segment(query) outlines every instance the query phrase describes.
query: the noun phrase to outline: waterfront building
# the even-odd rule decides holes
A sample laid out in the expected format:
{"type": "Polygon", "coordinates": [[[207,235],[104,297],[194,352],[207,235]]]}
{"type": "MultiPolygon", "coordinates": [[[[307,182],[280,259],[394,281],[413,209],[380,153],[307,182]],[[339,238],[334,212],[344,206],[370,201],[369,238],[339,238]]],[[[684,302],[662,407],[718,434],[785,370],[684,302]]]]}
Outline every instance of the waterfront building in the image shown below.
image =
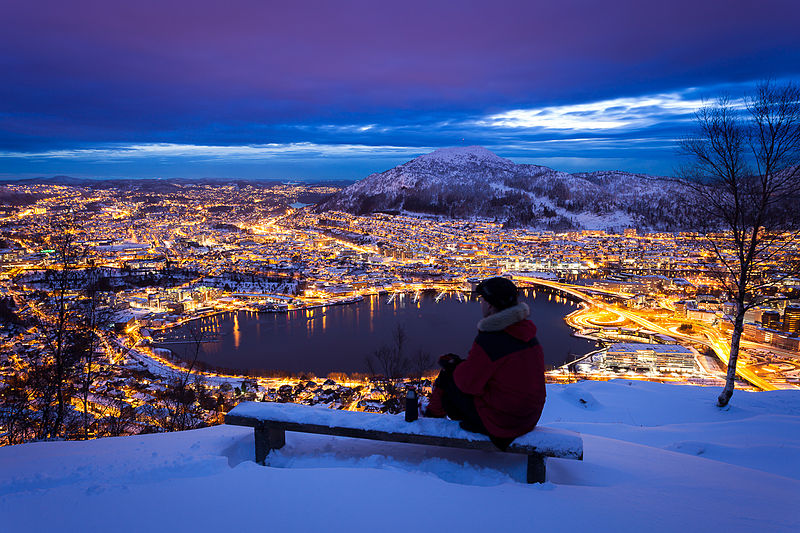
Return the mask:
{"type": "Polygon", "coordinates": [[[691,372],[695,370],[695,355],[692,349],[681,345],[673,344],[621,343],[615,343],[608,347],[602,366],[608,368],[634,370],[648,370],[662,372],[691,372]]]}

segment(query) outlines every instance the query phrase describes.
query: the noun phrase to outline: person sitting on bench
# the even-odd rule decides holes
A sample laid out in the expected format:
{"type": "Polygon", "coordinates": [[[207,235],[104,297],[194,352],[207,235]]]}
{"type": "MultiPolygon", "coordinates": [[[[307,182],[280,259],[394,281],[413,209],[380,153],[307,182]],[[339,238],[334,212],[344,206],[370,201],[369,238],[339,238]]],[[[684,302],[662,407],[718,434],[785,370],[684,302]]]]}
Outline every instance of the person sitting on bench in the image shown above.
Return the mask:
{"type": "Polygon", "coordinates": [[[518,289],[512,281],[501,277],[494,277],[477,284],[476,291],[481,300],[483,319],[478,322],[478,333],[465,361],[455,354],[445,354],[438,359],[442,369],[436,379],[425,417],[448,417],[459,421],[463,429],[488,435],[499,449],[505,450],[515,438],[530,432],[537,424],[546,400],[543,352],[536,338],[536,327],[528,318],[530,311],[526,304],[518,302],[518,289]]]}

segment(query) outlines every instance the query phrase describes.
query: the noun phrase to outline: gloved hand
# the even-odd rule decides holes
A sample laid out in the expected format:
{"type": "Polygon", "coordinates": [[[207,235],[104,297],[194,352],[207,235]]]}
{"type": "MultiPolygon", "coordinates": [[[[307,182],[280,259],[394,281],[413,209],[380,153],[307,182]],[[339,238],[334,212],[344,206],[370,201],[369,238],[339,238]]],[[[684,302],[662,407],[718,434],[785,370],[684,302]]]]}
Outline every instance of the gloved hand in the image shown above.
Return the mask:
{"type": "Polygon", "coordinates": [[[439,366],[446,371],[453,371],[457,365],[464,361],[459,356],[455,354],[449,353],[439,357],[438,362],[439,366]]]}

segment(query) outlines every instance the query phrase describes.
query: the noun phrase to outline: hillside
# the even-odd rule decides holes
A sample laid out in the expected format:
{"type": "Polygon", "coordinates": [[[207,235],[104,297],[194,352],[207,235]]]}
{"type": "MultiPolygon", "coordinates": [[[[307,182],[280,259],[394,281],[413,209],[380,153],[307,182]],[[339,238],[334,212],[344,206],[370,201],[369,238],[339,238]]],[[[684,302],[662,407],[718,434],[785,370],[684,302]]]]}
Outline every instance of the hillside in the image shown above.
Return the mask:
{"type": "Polygon", "coordinates": [[[337,210],[360,214],[378,211],[398,211],[446,216],[453,218],[477,217],[495,219],[509,227],[522,226],[559,231],[574,229],[618,229],[629,227],[652,230],[675,230],[684,228],[686,207],[675,184],[664,178],[615,171],[571,174],[536,165],[516,164],[481,147],[439,149],[381,173],[372,174],[340,192],[318,206],[318,211],[337,210]]]}
{"type": "Polygon", "coordinates": [[[540,424],[580,431],[584,439],[585,461],[549,459],[547,484],[524,485],[524,458],[519,456],[288,433],[286,447],[273,453],[266,468],[253,463],[253,433],[247,428],[221,426],[187,432],[104,439],[85,442],[45,442],[0,448],[0,513],[5,531],[232,531],[255,530],[298,531],[342,531],[355,529],[477,531],[646,531],[650,533],[682,531],[771,532],[796,531],[800,520],[800,392],[736,393],[730,407],[722,410],[714,405],[715,391],[707,388],[624,381],[548,385],[548,401],[540,424]]]}

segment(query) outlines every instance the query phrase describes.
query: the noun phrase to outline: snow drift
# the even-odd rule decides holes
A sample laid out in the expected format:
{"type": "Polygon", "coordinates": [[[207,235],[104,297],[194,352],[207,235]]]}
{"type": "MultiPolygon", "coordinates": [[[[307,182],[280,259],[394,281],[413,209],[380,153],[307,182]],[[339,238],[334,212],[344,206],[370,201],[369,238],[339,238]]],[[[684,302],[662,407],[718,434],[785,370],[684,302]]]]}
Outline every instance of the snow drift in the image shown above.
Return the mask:
{"type": "Polygon", "coordinates": [[[0,449],[0,514],[4,531],[227,531],[231,530],[346,531],[356,529],[486,531],[796,531],[800,521],[800,391],[737,393],[728,409],[714,406],[715,391],[707,388],[624,381],[548,385],[548,401],[540,424],[582,432],[584,443],[584,461],[548,459],[548,482],[542,485],[524,484],[525,457],[506,454],[376,442],[336,437],[287,433],[287,446],[270,454],[266,468],[253,463],[253,433],[249,428],[221,426],[186,432],[72,442],[33,443],[0,449]]]}

